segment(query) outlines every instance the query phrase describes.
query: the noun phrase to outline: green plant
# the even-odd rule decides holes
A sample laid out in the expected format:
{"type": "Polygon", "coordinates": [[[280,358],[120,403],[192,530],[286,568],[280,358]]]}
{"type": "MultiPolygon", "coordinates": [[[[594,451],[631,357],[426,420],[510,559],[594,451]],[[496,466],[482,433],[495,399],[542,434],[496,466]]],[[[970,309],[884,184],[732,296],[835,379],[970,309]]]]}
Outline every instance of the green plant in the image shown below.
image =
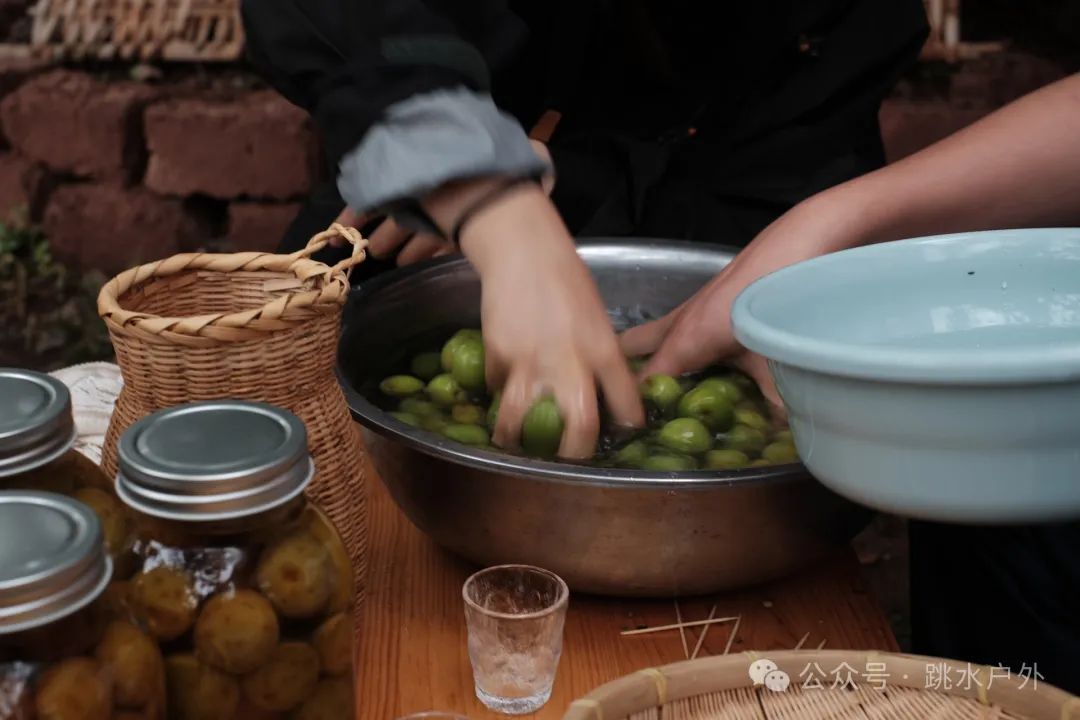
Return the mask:
{"type": "Polygon", "coordinates": [[[98,272],[80,273],[71,271],[53,257],[48,241],[41,229],[29,222],[25,210],[9,213],[6,221],[0,221],[0,364],[45,369],[111,357],[111,349],[106,330],[96,313],[96,295],[105,278],[98,272]]]}

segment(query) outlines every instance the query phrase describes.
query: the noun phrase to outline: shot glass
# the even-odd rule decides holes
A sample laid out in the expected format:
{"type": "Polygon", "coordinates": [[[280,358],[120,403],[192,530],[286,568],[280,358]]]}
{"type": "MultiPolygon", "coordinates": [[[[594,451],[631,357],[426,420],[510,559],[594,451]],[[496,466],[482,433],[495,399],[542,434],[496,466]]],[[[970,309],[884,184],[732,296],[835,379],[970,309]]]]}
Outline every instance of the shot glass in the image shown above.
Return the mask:
{"type": "Polygon", "coordinates": [[[563,631],[569,596],[567,584],[556,575],[540,568],[522,565],[505,565],[488,568],[473,575],[462,586],[468,634],[468,649],[473,670],[476,696],[489,709],[506,714],[526,714],[539,710],[550,697],[562,649],[563,631]]]}

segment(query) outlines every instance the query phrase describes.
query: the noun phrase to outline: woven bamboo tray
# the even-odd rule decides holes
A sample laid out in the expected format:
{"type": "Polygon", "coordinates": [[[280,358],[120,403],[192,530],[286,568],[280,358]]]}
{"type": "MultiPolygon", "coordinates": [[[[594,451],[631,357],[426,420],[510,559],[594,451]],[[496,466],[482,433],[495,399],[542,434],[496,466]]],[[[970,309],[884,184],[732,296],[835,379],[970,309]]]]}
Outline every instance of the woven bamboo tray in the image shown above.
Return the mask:
{"type": "Polygon", "coordinates": [[[334,373],[342,310],[350,290],[348,271],[364,259],[366,242],[355,229],[336,225],[312,239],[306,248],[288,256],[254,252],[230,254],[188,253],[129,269],[106,283],[98,297],[98,310],[109,331],[124,381],[108,428],[102,454],[102,467],[111,478],[117,471],[116,445],[120,435],[133,423],[152,412],[188,402],[222,399],[261,401],[291,410],[305,423],[317,473],[307,493],[330,517],[345,541],[354,572],[358,600],[362,599],[367,560],[366,507],[361,440],[334,373]],[[338,235],[353,243],[353,256],[332,267],[309,259],[338,235]]]}
{"type": "Polygon", "coordinates": [[[33,10],[31,45],[37,54],[59,59],[93,58],[106,60],[159,59],[174,61],[233,61],[240,58],[244,45],[244,35],[240,11],[240,0],[38,0],[33,10]]]}
{"type": "Polygon", "coordinates": [[[572,703],[563,720],[984,720],[1080,720],[1080,699],[1041,681],[1033,672],[1023,677],[1000,668],[991,668],[926,657],[872,652],[834,651],[787,651],[716,656],[648,669],[613,681],[572,703]],[[785,676],[790,684],[783,691],[754,684],[750,672],[753,663],[771,662],[780,673],[764,681],[779,689],[785,676]]]}

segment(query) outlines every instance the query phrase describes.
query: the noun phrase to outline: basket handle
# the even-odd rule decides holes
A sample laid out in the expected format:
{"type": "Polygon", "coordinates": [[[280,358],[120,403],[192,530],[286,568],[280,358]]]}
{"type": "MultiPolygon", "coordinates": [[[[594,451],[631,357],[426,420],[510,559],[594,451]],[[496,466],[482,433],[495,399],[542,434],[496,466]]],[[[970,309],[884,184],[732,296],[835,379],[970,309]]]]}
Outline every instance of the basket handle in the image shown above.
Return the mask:
{"type": "Polygon", "coordinates": [[[336,238],[343,238],[353,247],[351,256],[339,262],[330,268],[328,275],[332,275],[339,272],[344,272],[347,277],[351,274],[351,270],[366,259],[369,242],[358,229],[335,222],[328,229],[313,236],[304,248],[291,254],[291,258],[308,259],[313,255],[330,245],[332,240],[336,238]]]}

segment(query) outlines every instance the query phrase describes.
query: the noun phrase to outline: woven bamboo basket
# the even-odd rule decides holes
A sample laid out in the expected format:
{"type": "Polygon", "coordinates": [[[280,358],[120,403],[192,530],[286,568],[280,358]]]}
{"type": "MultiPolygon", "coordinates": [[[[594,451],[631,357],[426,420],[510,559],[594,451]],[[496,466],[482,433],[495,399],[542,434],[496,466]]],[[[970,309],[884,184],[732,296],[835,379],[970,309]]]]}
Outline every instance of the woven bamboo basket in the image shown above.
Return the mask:
{"type": "Polygon", "coordinates": [[[355,229],[335,225],[313,238],[306,248],[288,256],[253,252],[230,254],[183,254],[130,269],[109,281],[99,293],[98,310],[107,325],[124,382],[109,425],[102,454],[102,466],[110,476],[116,475],[116,442],[127,427],[153,411],[193,401],[231,399],[260,401],[289,409],[304,421],[317,473],[307,493],[329,515],[347,544],[356,580],[357,608],[362,600],[366,567],[366,510],[361,441],[334,373],[342,310],[349,292],[349,270],[364,259],[366,242],[355,229]],[[353,255],[332,268],[309,258],[339,235],[353,244],[353,255]]]}
{"type": "MultiPolygon", "coordinates": [[[[1080,699],[1041,681],[1035,673],[1006,675],[1003,669],[971,665],[927,657],[872,652],[834,651],[781,651],[773,653],[752,652],[698,659],[640,671],[609,683],[572,703],[563,720],[953,720],[1080,720],[1080,699]],[[750,673],[751,664],[770,660],[791,682],[783,691],[755,685],[750,673]]],[[[776,676],[769,684],[778,688],[776,676]]]]}
{"type": "Polygon", "coordinates": [[[242,55],[245,40],[239,0],[61,0],[37,0],[33,10],[31,44],[36,54],[53,59],[95,59],[110,60],[157,59],[194,62],[235,61],[242,55]]]}

